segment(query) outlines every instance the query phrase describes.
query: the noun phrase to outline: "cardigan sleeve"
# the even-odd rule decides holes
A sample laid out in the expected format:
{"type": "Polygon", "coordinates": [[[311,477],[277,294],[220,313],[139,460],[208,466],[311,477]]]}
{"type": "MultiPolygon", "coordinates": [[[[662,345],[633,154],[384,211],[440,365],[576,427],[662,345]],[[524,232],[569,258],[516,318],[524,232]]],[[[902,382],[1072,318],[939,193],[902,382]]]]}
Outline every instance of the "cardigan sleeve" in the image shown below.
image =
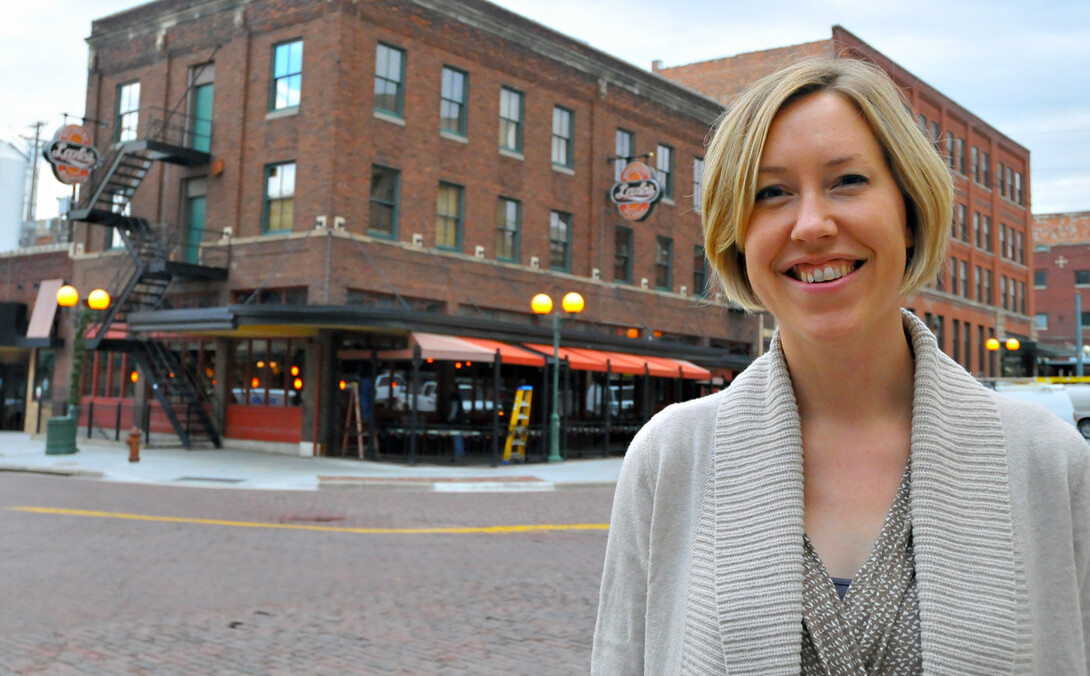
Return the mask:
{"type": "Polygon", "coordinates": [[[653,481],[646,456],[649,451],[648,431],[646,427],[634,439],[625,456],[617,483],[607,544],[593,648],[591,674],[617,676],[644,673],[644,653],[647,612],[649,555],[653,504],[653,481]]]}
{"type": "Polygon", "coordinates": [[[1076,459],[1069,475],[1072,505],[1072,522],[1074,529],[1074,548],[1076,572],[1079,588],[1083,643],[1086,659],[1086,673],[1090,673],[1090,452],[1082,449],[1075,455],[1076,459]]]}

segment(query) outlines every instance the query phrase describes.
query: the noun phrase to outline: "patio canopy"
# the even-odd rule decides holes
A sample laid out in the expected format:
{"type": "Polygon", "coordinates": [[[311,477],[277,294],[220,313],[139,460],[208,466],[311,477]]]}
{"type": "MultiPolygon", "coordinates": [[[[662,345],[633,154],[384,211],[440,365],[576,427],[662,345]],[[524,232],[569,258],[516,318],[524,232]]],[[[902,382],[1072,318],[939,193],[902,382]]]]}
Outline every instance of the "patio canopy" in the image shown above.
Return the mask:
{"type": "Polygon", "coordinates": [[[422,359],[441,361],[474,361],[491,364],[498,349],[503,364],[533,366],[542,367],[545,363],[545,358],[534,352],[504,343],[488,339],[460,337],[421,332],[413,332],[410,336],[409,347],[402,350],[380,351],[377,356],[382,359],[393,360],[412,359],[414,346],[419,345],[422,359]]]}
{"type": "MultiPolygon", "coordinates": [[[[643,375],[648,372],[653,376],[663,378],[682,378],[697,380],[708,380],[711,376],[710,371],[685,360],[608,351],[603,351],[585,348],[561,347],[558,352],[561,360],[568,359],[571,369],[600,372],[607,372],[607,367],[613,373],[633,375],[643,375]]],[[[553,353],[553,346],[541,344],[526,344],[525,347],[551,357],[553,353]]]]}

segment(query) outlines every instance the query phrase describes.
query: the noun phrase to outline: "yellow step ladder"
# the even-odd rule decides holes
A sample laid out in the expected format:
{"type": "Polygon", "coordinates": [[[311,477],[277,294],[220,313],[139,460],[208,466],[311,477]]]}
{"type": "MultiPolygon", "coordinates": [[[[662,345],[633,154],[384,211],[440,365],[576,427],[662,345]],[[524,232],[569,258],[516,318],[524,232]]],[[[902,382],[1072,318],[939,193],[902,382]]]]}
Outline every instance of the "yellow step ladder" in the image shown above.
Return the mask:
{"type": "Polygon", "coordinates": [[[507,465],[510,461],[512,454],[517,454],[518,459],[524,462],[526,460],[525,449],[528,437],[532,395],[533,390],[532,386],[521,386],[516,390],[502,462],[507,465]]]}

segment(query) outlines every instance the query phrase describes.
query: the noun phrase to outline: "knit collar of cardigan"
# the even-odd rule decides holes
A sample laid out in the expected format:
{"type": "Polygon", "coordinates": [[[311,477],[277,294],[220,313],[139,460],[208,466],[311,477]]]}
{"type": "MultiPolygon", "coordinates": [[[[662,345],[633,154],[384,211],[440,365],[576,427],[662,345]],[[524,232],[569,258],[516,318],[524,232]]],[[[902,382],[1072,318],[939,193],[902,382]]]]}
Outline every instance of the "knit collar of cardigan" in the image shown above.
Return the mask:
{"type": "MultiPolygon", "coordinates": [[[[939,349],[933,335],[917,317],[902,309],[904,325],[914,347],[915,365],[910,461],[912,477],[910,507],[921,620],[921,643],[925,673],[1009,673],[1028,638],[1025,578],[1014,531],[1005,443],[997,408],[987,391],[939,349]]],[[[728,673],[799,674],[803,565],[803,473],[800,423],[790,379],[777,331],[768,354],[752,363],[729,387],[717,413],[714,457],[715,579],[718,621],[728,673]]]]}

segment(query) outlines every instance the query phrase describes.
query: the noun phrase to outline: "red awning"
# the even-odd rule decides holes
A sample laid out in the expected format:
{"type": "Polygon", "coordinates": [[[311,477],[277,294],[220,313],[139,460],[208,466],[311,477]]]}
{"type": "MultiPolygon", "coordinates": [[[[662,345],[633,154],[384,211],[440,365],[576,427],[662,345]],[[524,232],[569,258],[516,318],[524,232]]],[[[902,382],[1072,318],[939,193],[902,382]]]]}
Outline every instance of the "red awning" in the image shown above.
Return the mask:
{"type": "Polygon", "coordinates": [[[467,338],[420,332],[413,332],[410,336],[410,344],[408,348],[401,350],[380,351],[377,356],[382,359],[391,360],[407,360],[413,357],[413,346],[420,345],[421,359],[443,361],[475,361],[483,363],[492,363],[497,350],[500,351],[502,363],[509,364],[535,366],[544,366],[545,361],[543,357],[527,350],[489,339],[467,338]]]}
{"type": "MultiPolygon", "coordinates": [[[[703,380],[710,378],[710,371],[687,361],[662,357],[654,357],[617,352],[581,348],[561,347],[559,351],[560,360],[568,359],[571,369],[600,372],[607,372],[607,362],[609,370],[614,373],[632,375],[644,375],[649,372],[651,376],[662,378],[676,378],[680,376],[686,379],[703,380]]],[[[550,356],[554,353],[552,346],[541,344],[526,344],[526,347],[550,356]]]]}

